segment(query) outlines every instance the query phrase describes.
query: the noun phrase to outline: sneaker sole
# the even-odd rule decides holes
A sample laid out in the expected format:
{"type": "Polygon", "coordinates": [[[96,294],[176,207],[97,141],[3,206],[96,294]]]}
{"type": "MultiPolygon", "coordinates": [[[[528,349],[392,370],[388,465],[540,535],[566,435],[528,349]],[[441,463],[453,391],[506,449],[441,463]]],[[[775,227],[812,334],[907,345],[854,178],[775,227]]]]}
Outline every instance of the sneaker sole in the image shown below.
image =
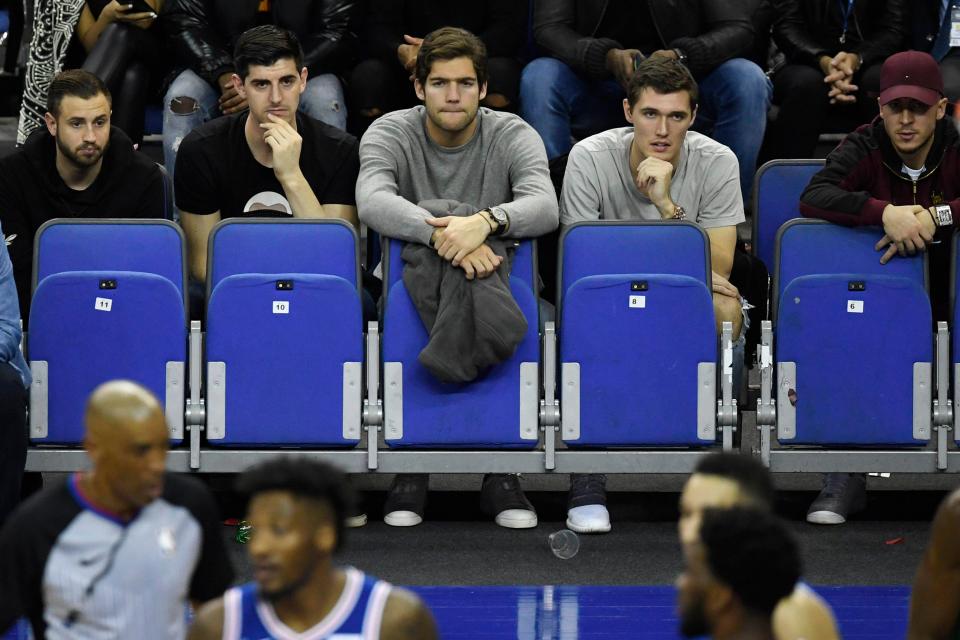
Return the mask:
{"type": "Polygon", "coordinates": [[[366,525],[368,521],[368,517],[366,513],[348,517],[347,517],[344,524],[348,528],[358,528],[362,527],[366,525]]]}
{"type": "Polygon", "coordinates": [[[537,526],[538,521],[536,516],[516,517],[502,517],[499,514],[495,519],[495,523],[501,527],[513,529],[522,529],[533,528],[537,526]]]}
{"type": "Polygon", "coordinates": [[[571,530],[577,533],[608,533],[612,528],[610,523],[606,523],[605,525],[585,526],[580,526],[576,525],[568,518],[566,521],[566,527],[571,530]]]}
{"type": "Polygon", "coordinates": [[[836,525],[843,524],[847,521],[845,517],[837,513],[829,511],[817,511],[807,514],[806,519],[808,523],[824,525],[836,525]]]}
{"type": "Polygon", "coordinates": [[[421,524],[423,520],[421,516],[411,511],[398,511],[389,513],[384,516],[384,523],[390,526],[399,527],[409,527],[421,524]]]}

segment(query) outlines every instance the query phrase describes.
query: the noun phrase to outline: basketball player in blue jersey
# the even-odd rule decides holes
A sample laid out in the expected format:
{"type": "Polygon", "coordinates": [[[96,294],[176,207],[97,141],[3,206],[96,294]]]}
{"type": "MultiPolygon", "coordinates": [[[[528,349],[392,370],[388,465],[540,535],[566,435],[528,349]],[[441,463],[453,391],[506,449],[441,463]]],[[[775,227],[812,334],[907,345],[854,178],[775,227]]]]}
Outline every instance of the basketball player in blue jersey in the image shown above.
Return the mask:
{"type": "Polygon", "coordinates": [[[231,589],[199,610],[188,640],[256,640],[275,639],[322,640],[433,640],[438,637],[431,614],[415,595],[349,567],[336,567],[331,558],[343,541],[343,523],[352,501],[342,474],[329,465],[302,458],[279,458],[252,467],[238,480],[238,490],[250,497],[246,518],[254,528],[247,547],[256,581],[231,589]]]}
{"type": "MultiPolygon", "coordinates": [[[[680,498],[680,518],[678,524],[681,543],[687,545],[695,542],[704,510],[741,507],[768,512],[773,512],[774,488],[769,471],[756,458],[730,453],[718,453],[704,457],[699,463],[685,485],[680,498]]],[[[793,592],[778,603],[772,617],[774,633],[777,640],[796,640],[801,639],[836,640],[840,637],[831,609],[816,593],[802,582],[798,582],[793,592]]]]}

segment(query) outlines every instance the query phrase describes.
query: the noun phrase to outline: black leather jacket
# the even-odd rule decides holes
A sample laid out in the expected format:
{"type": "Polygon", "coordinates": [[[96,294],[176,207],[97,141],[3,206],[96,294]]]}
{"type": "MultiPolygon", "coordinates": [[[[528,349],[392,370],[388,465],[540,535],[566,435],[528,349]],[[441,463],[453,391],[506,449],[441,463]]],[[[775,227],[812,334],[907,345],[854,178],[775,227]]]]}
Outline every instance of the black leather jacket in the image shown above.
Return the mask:
{"type": "Polygon", "coordinates": [[[789,62],[817,66],[819,58],[824,55],[832,56],[841,51],[860,54],[863,65],[879,62],[898,51],[902,50],[907,33],[906,14],[906,0],[855,0],[852,12],[848,19],[845,43],[838,42],[843,32],[841,5],[837,0],[771,0],[777,17],[773,29],[774,40],[789,62]]]}
{"type": "MultiPolygon", "coordinates": [[[[749,55],[754,41],[754,28],[750,18],[759,0],[648,0],[653,22],[664,48],[680,48],[688,57],[687,66],[695,76],[701,77],[729,59],[749,55]]],[[[551,55],[558,58],[577,70],[597,79],[611,77],[605,66],[606,53],[612,48],[621,48],[621,44],[599,33],[609,0],[534,0],[533,28],[536,42],[551,55]]]]}
{"type": "MultiPolygon", "coordinates": [[[[233,46],[239,35],[256,24],[256,17],[259,0],[173,0],[167,2],[161,15],[162,25],[176,65],[191,69],[215,87],[220,74],[234,71],[232,55],[233,46]]],[[[271,0],[273,24],[293,31],[299,39],[305,55],[304,62],[311,76],[327,73],[340,73],[347,69],[356,55],[358,3],[351,0],[271,0]]]]}

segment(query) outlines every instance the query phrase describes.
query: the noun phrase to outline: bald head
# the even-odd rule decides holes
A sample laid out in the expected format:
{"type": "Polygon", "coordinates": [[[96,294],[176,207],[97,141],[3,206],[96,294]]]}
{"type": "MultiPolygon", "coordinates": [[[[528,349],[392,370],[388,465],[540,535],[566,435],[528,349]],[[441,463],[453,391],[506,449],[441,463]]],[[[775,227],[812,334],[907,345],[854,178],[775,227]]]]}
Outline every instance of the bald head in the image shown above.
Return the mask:
{"type": "Polygon", "coordinates": [[[162,407],[154,395],[148,390],[134,382],[119,380],[105,383],[96,388],[88,401],[85,419],[86,425],[85,447],[92,464],[92,474],[95,479],[94,488],[101,503],[120,513],[131,514],[161,495],[169,436],[162,407]]]}
{"type": "Polygon", "coordinates": [[[163,409],[154,395],[148,390],[135,382],[124,380],[104,382],[94,390],[87,404],[85,419],[88,438],[97,439],[105,435],[114,438],[118,436],[118,432],[132,431],[147,428],[158,421],[164,422],[163,409]]]}

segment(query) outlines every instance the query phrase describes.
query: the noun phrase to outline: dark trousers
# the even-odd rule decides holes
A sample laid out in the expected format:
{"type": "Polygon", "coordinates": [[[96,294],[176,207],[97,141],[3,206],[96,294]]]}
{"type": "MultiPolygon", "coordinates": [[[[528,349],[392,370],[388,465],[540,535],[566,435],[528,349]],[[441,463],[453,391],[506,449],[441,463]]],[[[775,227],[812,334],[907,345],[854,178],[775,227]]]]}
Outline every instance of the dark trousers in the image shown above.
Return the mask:
{"type": "Polygon", "coordinates": [[[142,142],[146,102],[150,94],[152,71],[155,63],[160,57],[160,51],[153,33],[128,25],[112,22],[102,33],[83,64],[83,68],[97,76],[106,84],[112,95],[112,124],[120,128],[136,143],[142,142]]]}
{"type": "Polygon", "coordinates": [[[841,104],[831,105],[828,98],[829,86],[823,82],[824,76],[820,70],[811,66],[790,64],[780,69],[773,77],[773,103],[779,107],[775,120],[769,124],[768,152],[765,156],[772,159],[785,158],[809,158],[813,156],[819,135],[827,130],[828,118],[839,118],[845,131],[871,121],[879,112],[878,104],[880,63],[862,68],[854,77],[853,83],[859,87],[856,103],[848,105],[841,104]]]}
{"type": "Polygon", "coordinates": [[[21,483],[25,465],[28,436],[26,420],[27,392],[24,387],[19,373],[9,363],[0,363],[0,526],[20,501],[21,483]]]}
{"type": "Polygon", "coordinates": [[[956,103],[960,98],[960,48],[952,48],[948,54],[940,61],[940,68],[943,79],[945,92],[950,103],[956,103]]]}

